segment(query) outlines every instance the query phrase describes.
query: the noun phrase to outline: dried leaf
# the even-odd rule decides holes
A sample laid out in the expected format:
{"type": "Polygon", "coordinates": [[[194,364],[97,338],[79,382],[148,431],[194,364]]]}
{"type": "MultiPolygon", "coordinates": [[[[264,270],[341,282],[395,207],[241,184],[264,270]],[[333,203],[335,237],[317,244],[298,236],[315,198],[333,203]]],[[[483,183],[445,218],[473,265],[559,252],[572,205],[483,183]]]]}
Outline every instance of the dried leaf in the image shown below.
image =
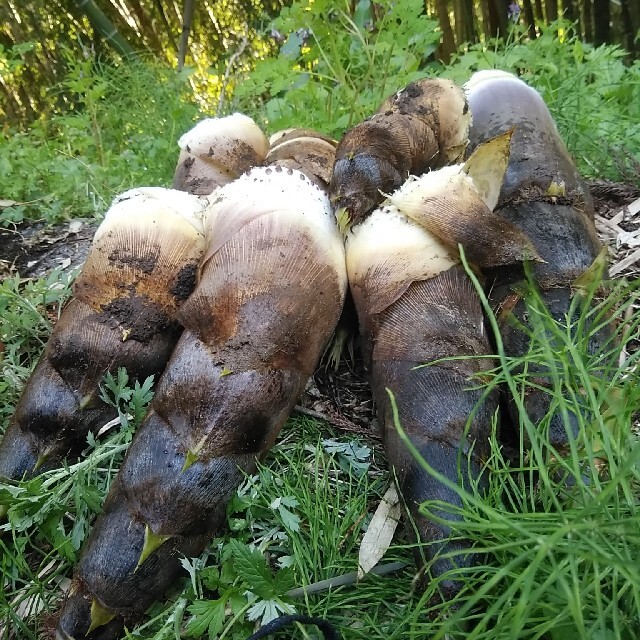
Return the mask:
{"type": "Polygon", "coordinates": [[[374,515],[364,536],[360,548],[359,557],[358,580],[375,567],[390,545],[399,521],[401,510],[400,503],[396,487],[392,484],[383,497],[374,515]]]}
{"type": "Polygon", "coordinates": [[[77,234],[82,228],[84,223],[80,220],[75,219],[75,220],[70,221],[69,225],[68,232],[72,234],[77,234]]]}
{"type": "Polygon", "coordinates": [[[639,213],[640,213],[640,197],[633,202],[627,206],[630,216],[634,216],[639,213]]]}
{"type": "Polygon", "coordinates": [[[623,231],[618,234],[616,238],[616,248],[618,249],[624,245],[632,248],[640,245],[640,229],[630,232],[623,231]]]}

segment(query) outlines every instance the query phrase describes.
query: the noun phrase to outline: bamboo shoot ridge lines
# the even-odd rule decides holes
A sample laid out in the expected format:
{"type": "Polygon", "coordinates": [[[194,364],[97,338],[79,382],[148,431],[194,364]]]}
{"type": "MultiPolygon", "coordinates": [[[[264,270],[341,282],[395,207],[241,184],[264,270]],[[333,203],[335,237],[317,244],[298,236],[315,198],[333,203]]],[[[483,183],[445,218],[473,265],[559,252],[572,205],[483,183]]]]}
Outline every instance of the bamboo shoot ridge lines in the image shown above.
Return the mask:
{"type": "MultiPolygon", "coordinates": [[[[18,479],[57,465],[66,454],[78,452],[85,445],[87,432],[96,430],[115,415],[115,410],[99,399],[99,384],[106,372],[116,374],[119,367],[125,367],[133,378],[141,381],[162,371],[182,330],[176,317],[178,309],[195,287],[196,271],[204,250],[204,217],[207,200],[188,193],[193,186],[177,178],[175,184],[181,191],[150,187],[131,190],[117,197],[97,231],[87,260],[74,285],[74,297],[66,306],[33,373],[28,380],[0,446],[0,477],[18,479]]],[[[183,137],[196,153],[204,153],[207,160],[200,169],[199,178],[219,179],[221,170],[226,181],[264,159],[268,146],[267,138],[249,118],[236,114],[227,118],[209,120],[198,125],[183,137]]],[[[195,164],[195,157],[181,164],[195,164]]]]}
{"type": "Polygon", "coordinates": [[[175,581],[181,570],[179,556],[195,556],[224,521],[226,503],[243,478],[242,470],[252,472],[256,458],[269,449],[313,370],[340,316],[347,284],[344,249],[326,194],[307,176],[289,167],[272,166],[255,169],[215,192],[206,223],[207,248],[200,266],[197,287],[179,311],[185,330],[158,385],[150,410],[134,439],[107,500],[104,514],[99,517],[77,565],[72,594],[62,613],[58,630],[61,638],[116,637],[124,617],[136,618],[175,581]]]}
{"type": "Polygon", "coordinates": [[[265,161],[266,165],[275,164],[283,168],[289,168],[299,170],[321,187],[323,191],[327,189],[331,178],[335,157],[337,142],[329,137],[307,129],[291,129],[278,132],[270,137],[270,149],[265,161]]]}

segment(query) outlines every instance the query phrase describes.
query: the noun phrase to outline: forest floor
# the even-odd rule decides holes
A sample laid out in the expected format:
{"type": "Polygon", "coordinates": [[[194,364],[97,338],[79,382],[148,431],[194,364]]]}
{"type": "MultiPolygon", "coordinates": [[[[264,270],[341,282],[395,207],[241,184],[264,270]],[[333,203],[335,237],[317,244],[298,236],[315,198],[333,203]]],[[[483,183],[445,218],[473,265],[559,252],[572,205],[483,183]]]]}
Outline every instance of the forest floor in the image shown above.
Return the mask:
{"type": "MultiPolygon", "coordinates": [[[[351,357],[342,358],[337,369],[325,364],[321,365],[307,387],[295,410],[299,414],[324,422],[340,432],[361,436],[376,453],[383,453],[371,393],[357,348],[351,357]]],[[[0,278],[17,274],[22,278],[36,278],[47,276],[55,269],[71,270],[80,268],[85,259],[98,223],[95,219],[77,219],[61,225],[51,225],[41,222],[0,231],[0,278]]],[[[590,183],[596,211],[596,225],[601,239],[609,247],[611,276],[616,279],[625,278],[632,280],[640,279],[640,186],[598,181],[590,183]]],[[[640,313],[640,302],[636,299],[627,312],[632,315],[640,313]]],[[[66,576],[59,585],[62,592],[68,588],[69,580],[66,576]]],[[[25,606],[24,618],[29,608],[25,606]]],[[[281,437],[280,447],[285,446],[281,437]]],[[[376,461],[385,458],[377,456],[376,461]]]]}

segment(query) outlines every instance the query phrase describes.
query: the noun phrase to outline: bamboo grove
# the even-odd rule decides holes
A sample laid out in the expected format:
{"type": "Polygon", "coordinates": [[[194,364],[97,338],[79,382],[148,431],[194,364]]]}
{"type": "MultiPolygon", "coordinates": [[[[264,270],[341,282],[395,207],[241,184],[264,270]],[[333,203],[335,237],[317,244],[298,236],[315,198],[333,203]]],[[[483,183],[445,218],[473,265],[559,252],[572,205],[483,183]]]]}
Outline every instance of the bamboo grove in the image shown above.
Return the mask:
{"type": "MultiPolygon", "coordinates": [[[[287,0],[226,0],[222,2],[186,0],[54,0],[50,2],[6,0],[0,7],[0,113],[9,125],[25,126],[47,110],[63,109],[73,99],[63,91],[49,91],[64,79],[72,60],[98,56],[108,60],[144,58],[178,70],[185,66],[206,71],[218,79],[216,90],[223,91],[230,75],[249,70],[254,61],[274,53],[286,44],[287,36],[271,29],[271,20],[291,2],[287,0]]],[[[573,23],[576,35],[591,44],[618,44],[633,56],[637,53],[637,35],[640,28],[640,4],[629,0],[469,0],[425,0],[423,10],[433,31],[439,34],[441,44],[426,57],[447,62],[466,44],[498,37],[506,38],[515,24],[519,25],[530,39],[536,39],[542,26],[563,18],[573,23]]],[[[370,32],[375,31],[388,7],[385,3],[350,0],[341,4],[321,0],[313,5],[326,5],[329,17],[335,17],[336,27],[350,21],[370,32]]]]}

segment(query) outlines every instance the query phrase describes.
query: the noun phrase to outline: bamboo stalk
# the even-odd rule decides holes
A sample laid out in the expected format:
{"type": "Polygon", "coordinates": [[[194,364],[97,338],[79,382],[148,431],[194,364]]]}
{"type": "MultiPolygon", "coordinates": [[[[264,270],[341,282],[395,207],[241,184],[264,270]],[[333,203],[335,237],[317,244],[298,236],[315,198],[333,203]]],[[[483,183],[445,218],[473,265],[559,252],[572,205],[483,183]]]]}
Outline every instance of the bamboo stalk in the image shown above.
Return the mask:
{"type": "Polygon", "coordinates": [[[125,58],[129,59],[138,57],[135,50],[119,32],[115,26],[96,4],[93,0],[74,0],[75,6],[85,14],[93,26],[113,48],[125,58]]]}
{"type": "Polygon", "coordinates": [[[181,71],[184,67],[189,37],[195,8],[195,4],[194,0],[185,0],[184,5],[184,9],[182,17],[182,28],[178,51],[178,70],[181,71]]]}

